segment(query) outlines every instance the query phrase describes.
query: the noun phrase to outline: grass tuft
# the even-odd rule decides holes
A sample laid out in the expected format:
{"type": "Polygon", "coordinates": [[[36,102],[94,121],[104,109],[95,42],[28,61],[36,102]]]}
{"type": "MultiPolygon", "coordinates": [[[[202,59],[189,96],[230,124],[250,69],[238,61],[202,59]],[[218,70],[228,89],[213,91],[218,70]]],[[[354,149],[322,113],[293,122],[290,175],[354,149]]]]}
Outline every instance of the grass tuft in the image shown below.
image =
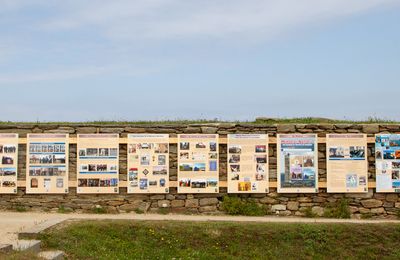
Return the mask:
{"type": "Polygon", "coordinates": [[[324,213],[324,217],[329,218],[345,219],[349,219],[351,216],[350,208],[349,207],[349,203],[347,199],[343,198],[342,199],[334,203],[331,203],[326,206],[324,213]]]}
{"type": "Polygon", "coordinates": [[[222,204],[222,209],[231,215],[235,215],[256,216],[262,216],[267,214],[268,213],[266,207],[262,205],[257,204],[254,200],[248,199],[250,200],[243,200],[237,197],[234,197],[224,196],[222,204]]]}
{"type": "Polygon", "coordinates": [[[93,207],[91,211],[92,213],[97,214],[106,214],[108,213],[106,209],[100,206],[95,206],[97,207],[93,207]]]}

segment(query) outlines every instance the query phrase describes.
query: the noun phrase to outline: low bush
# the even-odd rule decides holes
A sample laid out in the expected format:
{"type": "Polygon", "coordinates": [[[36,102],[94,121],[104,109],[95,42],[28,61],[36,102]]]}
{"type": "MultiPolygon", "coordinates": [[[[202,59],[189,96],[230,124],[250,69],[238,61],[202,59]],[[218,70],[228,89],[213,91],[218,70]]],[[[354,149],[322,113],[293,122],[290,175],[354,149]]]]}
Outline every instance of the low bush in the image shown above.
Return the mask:
{"type": "Polygon", "coordinates": [[[97,206],[92,208],[92,213],[97,214],[104,214],[108,213],[106,209],[102,207],[97,205],[97,206]]]}
{"type": "Polygon", "coordinates": [[[222,205],[222,209],[230,215],[235,215],[256,216],[262,216],[267,214],[268,212],[266,207],[258,204],[253,200],[249,199],[247,200],[243,200],[237,197],[233,197],[225,196],[223,199],[222,205]]]}
{"type": "Polygon", "coordinates": [[[317,214],[313,212],[311,207],[308,207],[306,208],[302,211],[305,217],[310,218],[315,218],[319,216],[317,214]]]}
{"type": "Polygon", "coordinates": [[[64,207],[64,205],[61,205],[60,207],[59,205],[58,212],[59,213],[63,214],[70,213],[73,211],[71,209],[67,208],[64,207]]]}
{"type": "Polygon", "coordinates": [[[18,212],[26,212],[27,210],[28,209],[24,206],[23,205],[17,204],[14,209],[18,212]]]}
{"type": "Polygon", "coordinates": [[[342,199],[334,203],[331,203],[326,206],[324,213],[324,217],[329,218],[348,219],[351,217],[351,213],[349,207],[349,203],[347,199],[343,198],[342,199]]]}

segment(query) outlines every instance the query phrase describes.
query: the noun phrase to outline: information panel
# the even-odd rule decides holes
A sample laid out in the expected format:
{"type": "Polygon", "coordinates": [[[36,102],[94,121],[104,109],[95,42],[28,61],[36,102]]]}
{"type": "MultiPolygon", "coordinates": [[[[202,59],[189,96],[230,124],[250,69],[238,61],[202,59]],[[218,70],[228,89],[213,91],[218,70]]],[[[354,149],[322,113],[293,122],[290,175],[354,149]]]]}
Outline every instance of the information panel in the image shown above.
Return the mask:
{"type": "Polygon", "coordinates": [[[27,134],[27,162],[26,193],[29,194],[53,194],[68,193],[68,154],[69,156],[68,147],[69,134],[27,134]]]}
{"type": "Polygon", "coordinates": [[[375,136],[375,147],[376,169],[376,192],[400,192],[400,134],[381,134],[375,136]]]}
{"type": "Polygon", "coordinates": [[[107,194],[112,193],[114,194],[119,192],[119,134],[79,134],[77,138],[78,155],[77,162],[77,174],[78,184],[77,193],[83,194],[94,193],[98,193],[107,194]]]}
{"type": "Polygon", "coordinates": [[[128,193],[169,193],[169,134],[128,134],[128,193]]]}
{"type": "Polygon", "coordinates": [[[178,136],[178,193],[219,193],[219,157],[218,134],[182,134],[178,136]]]}
{"type": "Polygon", "coordinates": [[[367,141],[367,135],[363,134],[328,134],[326,139],[327,151],[327,191],[330,193],[359,193],[368,192],[368,162],[366,157],[367,141]]]}
{"type": "Polygon", "coordinates": [[[228,193],[269,193],[268,162],[268,135],[264,134],[228,134],[228,159],[227,157],[228,164],[228,193]]]}
{"type": "Polygon", "coordinates": [[[277,134],[277,145],[278,183],[277,187],[278,193],[318,193],[318,150],[317,135],[313,134],[277,134]]]}
{"type": "Polygon", "coordinates": [[[0,194],[13,194],[17,193],[17,179],[18,157],[18,134],[12,134],[0,133],[0,160],[1,158],[0,165],[0,194]]]}

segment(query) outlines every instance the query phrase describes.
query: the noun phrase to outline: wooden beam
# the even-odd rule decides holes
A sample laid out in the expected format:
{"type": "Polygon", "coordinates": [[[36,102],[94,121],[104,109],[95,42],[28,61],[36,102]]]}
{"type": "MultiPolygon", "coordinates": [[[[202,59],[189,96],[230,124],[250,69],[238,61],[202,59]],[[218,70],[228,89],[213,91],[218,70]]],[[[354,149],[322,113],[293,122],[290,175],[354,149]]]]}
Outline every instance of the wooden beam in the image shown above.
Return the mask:
{"type": "MultiPolygon", "coordinates": [[[[25,188],[26,186],[26,181],[24,180],[18,180],[17,184],[19,189],[20,188],[25,188]]],[[[75,180],[69,180],[68,184],[70,188],[77,187],[77,181],[75,180]]],[[[178,187],[178,182],[176,181],[171,181],[170,180],[169,185],[170,188],[174,188],[178,187]]],[[[322,189],[328,188],[327,187],[327,183],[325,182],[318,182],[318,187],[322,189]]],[[[376,188],[376,182],[372,181],[369,181],[368,186],[369,189],[376,188]]],[[[119,187],[122,188],[126,188],[128,184],[127,181],[120,181],[120,183],[119,187]]],[[[273,181],[269,182],[269,188],[277,188],[277,182],[273,181]]],[[[220,188],[227,188],[227,181],[220,181],[220,188]]]]}
{"type": "MultiPolygon", "coordinates": [[[[169,143],[172,144],[177,144],[178,140],[178,138],[176,137],[170,137],[169,139],[169,143]]],[[[119,143],[122,144],[127,144],[128,140],[128,138],[124,137],[120,137],[119,139],[119,143]]],[[[75,137],[69,137],[69,144],[77,144],[77,138],[75,137]]],[[[277,138],[275,137],[269,137],[269,144],[276,144],[277,142],[277,138]]],[[[227,138],[225,137],[219,137],[219,143],[222,144],[227,144],[227,138]]],[[[320,144],[326,143],[326,138],[324,137],[318,137],[318,143],[322,143],[320,144]]],[[[19,144],[27,144],[27,138],[19,138],[19,144]]],[[[368,143],[375,143],[375,138],[373,137],[368,137],[367,140],[368,143]]]]}

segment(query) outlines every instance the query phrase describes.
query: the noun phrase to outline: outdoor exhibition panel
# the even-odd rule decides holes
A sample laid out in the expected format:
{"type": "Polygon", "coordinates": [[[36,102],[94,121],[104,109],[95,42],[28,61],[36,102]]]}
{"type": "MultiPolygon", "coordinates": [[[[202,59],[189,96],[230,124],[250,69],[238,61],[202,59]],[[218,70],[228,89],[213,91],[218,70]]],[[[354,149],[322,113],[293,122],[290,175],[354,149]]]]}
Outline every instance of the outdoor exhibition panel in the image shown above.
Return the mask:
{"type": "Polygon", "coordinates": [[[78,152],[77,161],[77,176],[78,182],[77,193],[83,194],[88,193],[93,193],[114,194],[119,192],[119,134],[79,134],[77,138],[77,148],[78,152]]]}
{"type": "Polygon", "coordinates": [[[376,170],[376,192],[400,192],[400,134],[381,134],[376,136],[375,148],[376,170]]]}
{"type": "Polygon", "coordinates": [[[68,193],[68,154],[69,156],[68,146],[69,134],[27,134],[27,162],[26,192],[29,194],[44,194],[49,193],[53,194],[68,193]]]}
{"type": "Polygon", "coordinates": [[[326,152],[327,150],[327,191],[330,193],[359,193],[368,192],[368,173],[367,148],[367,136],[364,134],[328,134],[326,139],[327,145],[326,152]]]}
{"type": "Polygon", "coordinates": [[[128,193],[169,193],[169,134],[129,134],[127,147],[128,157],[128,193]]]}
{"type": "Polygon", "coordinates": [[[277,163],[278,183],[277,187],[278,193],[314,193],[318,192],[318,143],[316,134],[278,134],[277,139],[277,163]]]}
{"type": "Polygon", "coordinates": [[[264,134],[229,134],[228,137],[228,148],[227,146],[228,154],[227,158],[228,168],[228,193],[269,193],[268,158],[268,135],[264,134]]]}
{"type": "Polygon", "coordinates": [[[0,165],[0,194],[13,194],[17,193],[17,179],[18,157],[18,134],[9,134],[5,133],[0,135],[0,160],[1,158],[0,165]]]}
{"type": "Polygon", "coordinates": [[[218,134],[180,134],[178,137],[178,193],[219,193],[219,155],[218,134]]]}

